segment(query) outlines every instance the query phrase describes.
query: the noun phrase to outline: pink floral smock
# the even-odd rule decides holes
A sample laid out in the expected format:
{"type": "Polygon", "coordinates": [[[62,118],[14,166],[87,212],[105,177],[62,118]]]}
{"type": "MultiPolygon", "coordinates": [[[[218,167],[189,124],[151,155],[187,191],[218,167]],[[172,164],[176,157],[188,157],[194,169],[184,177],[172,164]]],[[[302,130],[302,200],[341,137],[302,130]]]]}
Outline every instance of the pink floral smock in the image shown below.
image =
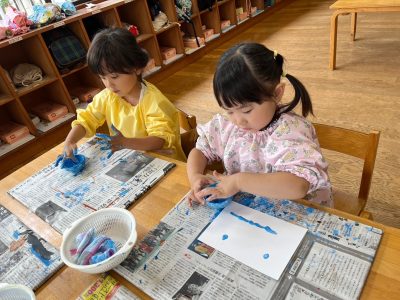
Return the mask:
{"type": "Polygon", "coordinates": [[[328,165],[321,152],[315,130],[310,121],[293,113],[284,113],[276,120],[271,123],[266,129],[256,132],[249,132],[238,127],[220,114],[215,115],[212,120],[203,125],[199,125],[197,130],[199,135],[196,146],[206,157],[209,162],[216,161],[223,161],[227,174],[234,174],[240,172],[265,173],[278,172],[289,172],[305,179],[311,184],[306,199],[327,206],[333,206],[331,187],[327,171],[328,165]]]}

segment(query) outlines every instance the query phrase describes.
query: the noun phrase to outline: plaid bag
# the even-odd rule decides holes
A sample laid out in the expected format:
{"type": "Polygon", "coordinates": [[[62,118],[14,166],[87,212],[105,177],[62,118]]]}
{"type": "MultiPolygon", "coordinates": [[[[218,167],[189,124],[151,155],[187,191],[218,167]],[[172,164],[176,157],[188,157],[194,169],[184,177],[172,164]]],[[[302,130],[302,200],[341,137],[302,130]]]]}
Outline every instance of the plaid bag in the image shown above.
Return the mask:
{"type": "Polygon", "coordinates": [[[58,69],[62,72],[66,72],[77,65],[84,62],[86,58],[86,50],[77,37],[66,27],[61,27],[48,32],[44,33],[44,38],[49,49],[52,55],[58,69]]]}

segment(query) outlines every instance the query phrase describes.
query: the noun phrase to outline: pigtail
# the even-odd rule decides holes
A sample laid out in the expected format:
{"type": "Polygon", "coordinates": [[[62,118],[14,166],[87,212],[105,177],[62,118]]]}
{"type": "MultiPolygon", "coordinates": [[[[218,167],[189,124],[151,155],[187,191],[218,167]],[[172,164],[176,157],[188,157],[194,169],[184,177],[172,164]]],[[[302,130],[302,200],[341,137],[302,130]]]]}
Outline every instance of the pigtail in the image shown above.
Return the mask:
{"type": "Polygon", "coordinates": [[[281,113],[286,113],[292,111],[299,103],[301,100],[302,110],[302,114],[305,118],[310,112],[313,116],[313,112],[312,103],[308,92],[302,83],[295,77],[289,74],[286,74],[285,76],[293,86],[295,92],[294,99],[289,103],[285,104],[281,106],[281,113]]]}

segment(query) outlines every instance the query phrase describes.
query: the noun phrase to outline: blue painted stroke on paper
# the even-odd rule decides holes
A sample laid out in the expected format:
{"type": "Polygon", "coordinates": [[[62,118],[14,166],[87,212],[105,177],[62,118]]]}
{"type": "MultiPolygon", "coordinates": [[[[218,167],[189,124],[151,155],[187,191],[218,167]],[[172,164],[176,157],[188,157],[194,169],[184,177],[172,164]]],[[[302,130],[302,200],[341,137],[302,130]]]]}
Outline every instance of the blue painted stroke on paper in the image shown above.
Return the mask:
{"type": "Polygon", "coordinates": [[[273,230],[273,229],[266,225],[267,226],[263,226],[258,223],[255,222],[251,220],[249,220],[233,212],[230,212],[230,214],[238,218],[239,220],[244,221],[259,228],[263,229],[267,232],[272,234],[277,235],[277,232],[273,230]]]}

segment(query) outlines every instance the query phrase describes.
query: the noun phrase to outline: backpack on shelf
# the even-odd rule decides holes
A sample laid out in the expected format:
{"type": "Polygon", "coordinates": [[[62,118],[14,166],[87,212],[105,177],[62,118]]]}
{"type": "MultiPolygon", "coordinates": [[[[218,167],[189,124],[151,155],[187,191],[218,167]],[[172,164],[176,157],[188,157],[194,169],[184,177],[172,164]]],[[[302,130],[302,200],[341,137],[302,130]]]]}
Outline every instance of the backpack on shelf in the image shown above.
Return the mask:
{"type": "Polygon", "coordinates": [[[56,65],[58,69],[62,72],[67,72],[79,64],[83,64],[86,58],[86,50],[80,41],[73,33],[73,32],[66,27],[60,27],[52,30],[43,34],[44,39],[48,47],[56,65]]]}

